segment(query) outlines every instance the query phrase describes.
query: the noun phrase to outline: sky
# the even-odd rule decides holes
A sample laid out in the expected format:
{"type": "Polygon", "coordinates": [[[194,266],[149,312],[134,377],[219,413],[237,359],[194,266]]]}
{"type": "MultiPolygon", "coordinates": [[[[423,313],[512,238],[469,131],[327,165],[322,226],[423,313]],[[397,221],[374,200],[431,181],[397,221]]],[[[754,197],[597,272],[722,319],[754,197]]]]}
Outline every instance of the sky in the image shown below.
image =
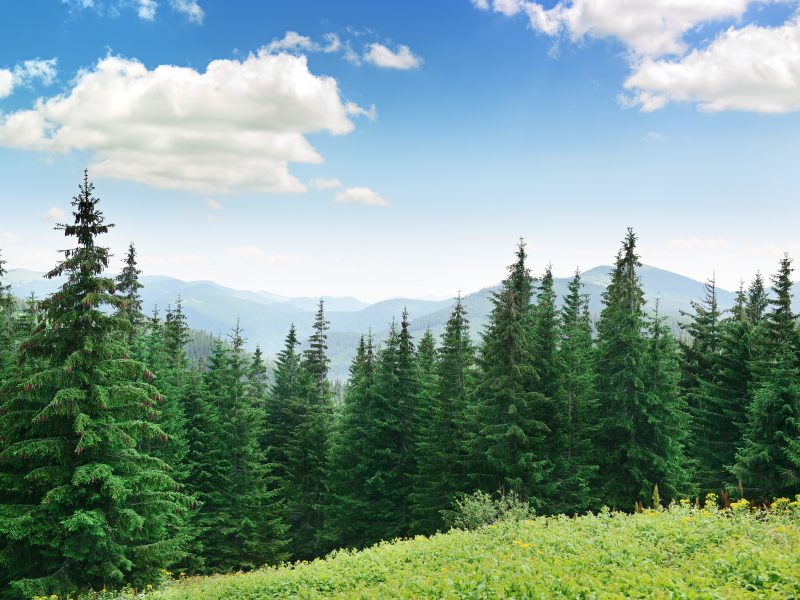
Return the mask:
{"type": "Polygon", "coordinates": [[[720,286],[731,290],[758,271],[772,273],[784,251],[800,258],[800,3],[796,0],[570,0],[539,2],[531,0],[288,0],[227,2],[212,0],[32,0],[0,4],[0,250],[9,268],[50,269],[66,242],[52,225],[69,218],[70,202],[87,167],[107,220],[117,225],[106,238],[118,265],[130,240],[136,244],[144,273],[213,281],[227,286],[292,296],[349,295],[370,301],[393,297],[450,297],[500,282],[520,237],[525,237],[535,274],[550,264],[558,277],[612,262],[628,226],[638,233],[643,262],[702,280],[714,274],[720,286]]]}

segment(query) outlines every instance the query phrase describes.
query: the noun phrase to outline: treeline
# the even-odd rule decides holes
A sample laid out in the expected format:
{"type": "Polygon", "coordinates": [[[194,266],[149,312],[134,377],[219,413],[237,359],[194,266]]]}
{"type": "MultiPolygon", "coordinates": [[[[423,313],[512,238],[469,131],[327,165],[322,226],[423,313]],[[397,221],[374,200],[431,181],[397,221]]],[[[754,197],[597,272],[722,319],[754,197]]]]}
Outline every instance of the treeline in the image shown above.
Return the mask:
{"type": "Polygon", "coordinates": [[[478,491],[517,495],[541,513],[578,513],[606,506],[627,511],[651,499],[656,486],[664,502],[714,491],[758,501],[800,492],[800,334],[791,306],[791,261],[782,259],[769,295],[760,276],[739,293],[733,310],[720,312],[713,281],[685,317],[686,336],[677,341],[655,307],[646,307],[637,269],[636,236],[629,230],[618,253],[599,320],[593,323],[578,271],[559,310],[549,267],[539,280],[530,275],[523,241],[498,293],[479,348],[471,340],[467,315],[459,297],[440,339],[428,332],[414,341],[406,312],[377,348],[371,334],[361,337],[341,403],[328,376],[327,323],[322,302],[304,351],[292,326],[269,379],[261,350],[246,354],[242,328],[237,323],[227,341],[215,340],[207,362],[187,358],[189,331],[180,302],[163,316],[143,316],[135,248],[131,244],[124,269],[116,279],[105,276],[110,252],[99,243],[108,228],[86,175],[73,204],[74,223],[59,226],[75,243],[47,277],[66,276],[65,284],[47,299],[17,308],[0,270],[0,598],[24,598],[157,582],[163,568],[200,573],[248,569],[285,560],[309,559],[340,547],[362,547],[380,540],[445,529],[458,496],[478,491]]]}

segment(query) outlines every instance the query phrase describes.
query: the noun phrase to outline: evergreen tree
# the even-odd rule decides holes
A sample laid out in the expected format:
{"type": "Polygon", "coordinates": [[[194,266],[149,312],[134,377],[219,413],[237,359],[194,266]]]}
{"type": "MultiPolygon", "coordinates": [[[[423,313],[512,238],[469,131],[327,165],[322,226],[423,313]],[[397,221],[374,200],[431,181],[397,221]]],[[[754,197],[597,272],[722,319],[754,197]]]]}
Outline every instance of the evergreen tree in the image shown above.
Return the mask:
{"type": "Polygon", "coordinates": [[[701,492],[724,489],[728,474],[724,463],[720,463],[720,444],[727,440],[729,432],[721,430],[731,426],[723,413],[723,407],[720,403],[718,391],[722,374],[721,339],[721,320],[718,306],[715,280],[713,278],[704,285],[705,297],[702,302],[692,302],[693,313],[681,312],[682,316],[688,319],[682,327],[690,336],[688,340],[680,344],[682,377],[681,386],[691,420],[690,434],[687,443],[695,478],[701,492]]]}
{"type": "Polygon", "coordinates": [[[332,392],[328,379],[329,359],[327,355],[327,333],[329,325],[324,312],[324,302],[320,300],[308,348],[303,354],[301,367],[310,385],[305,385],[305,394],[297,413],[297,423],[291,431],[286,449],[286,471],[282,479],[282,490],[287,503],[289,524],[292,541],[292,557],[296,559],[309,559],[321,554],[320,536],[323,526],[323,506],[325,495],[325,470],[330,421],[332,412],[332,392]]]}
{"type": "Polygon", "coordinates": [[[108,249],[97,244],[99,236],[109,231],[86,173],[73,202],[74,223],[56,226],[78,242],[47,276],[67,278],[60,290],[42,302],[45,318],[20,349],[20,367],[15,377],[4,386],[0,425],[5,437],[0,456],[0,490],[0,577],[10,584],[6,596],[26,598],[36,595],[65,594],[131,583],[139,586],[157,579],[159,570],[181,559],[184,540],[181,531],[187,499],[179,490],[164,461],[141,452],[141,441],[165,435],[156,423],[159,392],[149,381],[153,375],[142,363],[130,358],[121,336],[131,327],[127,321],[102,309],[123,307],[126,301],[115,293],[113,280],[102,275],[108,264],[108,249]],[[36,370],[24,367],[30,361],[36,370]]]}
{"type": "Polygon", "coordinates": [[[278,481],[287,482],[288,457],[287,452],[295,430],[302,418],[304,403],[311,387],[311,380],[307,372],[301,367],[302,355],[297,351],[300,343],[297,337],[295,326],[291,325],[284,348],[277,356],[275,362],[274,381],[266,402],[265,426],[261,445],[278,481]]]}
{"type": "Polygon", "coordinates": [[[556,354],[558,348],[559,326],[559,317],[556,305],[556,297],[551,266],[548,266],[541,280],[535,306],[533,310],[532,347],[533,365],[538,376],[538,381],[536,389],[548,398],[555,398],[559,389],[559,380],[556,354]]]}
{"type": "Polygon", "coordinates": [[[130,243],[127,255],[126,254],[125,265],[115,281],[117,290],[126,301],[121,307],[120,311],[130,323],[130,336],[135,335],[137,328],[141,326],[144,322],[144,316],[142,312],[142,302],[140,291],[143,287],[139,280],[142,271],[138,269],[136,258],[136,252],[134,244],[130,243]]]}
{"type": "Polygon", "coordinates": [[[544,499],[552,497],[553,490],[548,488],[552,467],[547,444],[548,426],[537,417],[549,403],[548,399],[539,391],[540,384],[531,347],[533,312],[531,302],[533,280],[526,265],[525,243],[521,241],[516,254],[518,260],[509,267],[509,275],[491,299],[493,305],[478,361],[480,372],[475,394],[475,409],[473,416],[474,437],[470,448],[474,486],[490,494],[499,491],[514,492],[536,504],[542,504],[544,499]]]}
{"type": "Polygon", "coordinates": [[[762,500],[794,492],[800,482],[800,388],[800,364],[798,360],[800,336],[791,304],[792,300],[791,259],[786,255],[781,261],[779,271],[772,279],[773,298],[770,302],[771,309],[764,318],[763,335],[759,348],[762,353],[755,362],[757,366],[754,397],[748,408],[743,443],[731,472],[741,480],[747,498],[762,500]]]}
{"type": "Polygon", "coordinates": [[[433,339],[428,333],[420,342],[417,359],[420,376],[420,397],[418,413],[418,431],[416,443],[417,467],[411,499],[414,518],[413,530],[428,534],[444,528],[443,516],[452,507],[455,496],[459,493],[469,491],[469,483],[466,472],[468,465],[466,458],[467,415],[469,408],[469,396],[474,386],[475,349],[469,334],[469,322],[460,295],[446,324],[438,357],[434,353],[433,339]]]}
{"type": "Polygon", "coordinates": [[[376,451],[383,446],[378,428],[373,426],[373,405],[375,401],[375,356],[371,333],[367,340],[362,335],[349,372],[349,382],[345,391],[343,403],[335,419],[330,441],[327,460],[327,500],[324,507],[325,517],[322,538],[328,548],[349,547],[360,548],[377,541],[372,530],[372,512],[371,499],[368,494],[368,484],[375,475],[374,462],[376,451]]]}
{"type": "Polygon", "coordinates": [[[649,501],[655,483],[667,501],[684,492],[685,473],[682,454],[674,454],[673,449],[681,447],[678,442],[666,437],[673,429],[660,433],[655,431],[654,424],[661,422],[668,426],[682,418],[672,400],[662,407],[669,390],[676,391],[671,382],[671,347],[661,325],[656,322],[650,326],[652,339],[649,343],[644,334],[645,322],[643,310],[644,296],[636,270],[641,266],[636,250],[636,235],[629,229],[611,275],[611,281],[603,296],[604,307],[598,325],[597,354],[597,387],[600,409],[597,450],[600,460],[599,495],[603,502],[616,509],[630,509],[635,503],[649,501]],[[651,419],[652,411],[660,412],[661,416],[651,419]]]}
{"type": "Polygon", "coordinates": [[[595,389],[594,356],[592,334],[592,326],[587,297],[584,293],[580,272],[576,272],[570,281],[560,316],[559,346],[556,356],[558,370],[557,413],[562,417],[563,445],[561,449],[557,469],[561,489],[557,495],[562,504],[561,511],[568,513],[582,512],[598,504],[592,488],[597,469],[594,443],[598,404],[595,389]]]}
{"type": "Polygon", "coordinates": [[[244,342],[238,323],[232,332],[230,349],[217,344],[205,384],[215,412],[216,438],[212,451],[216,459],[210,466],[213,480],[202,500],[206,503],[204,510],[208,518],[202,521],[205,564],[214,570],[228,571],[254,568],[284,559],[287,540],[283,506],[277,499],[276,483],[269,469],[259,443],[263,433],[263,408],[248,393],[253,387],[248,381],[248,367],[244,351],[244,342]]]}

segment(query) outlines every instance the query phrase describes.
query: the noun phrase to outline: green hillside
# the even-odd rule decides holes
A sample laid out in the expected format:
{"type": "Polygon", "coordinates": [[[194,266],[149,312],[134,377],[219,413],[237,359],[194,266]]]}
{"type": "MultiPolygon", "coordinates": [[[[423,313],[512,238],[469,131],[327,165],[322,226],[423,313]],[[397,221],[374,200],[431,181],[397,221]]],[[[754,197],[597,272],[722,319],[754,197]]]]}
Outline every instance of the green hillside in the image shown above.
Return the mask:
{"type": "Polygon", "coordinates": [[[661,511],[648,510],[641,514],[604,513],[575,518],[559,517],[500,523],[471,532],[460,531],[381,544],[360,552],[339,551],[322,560],[251,572],[209,577],[181,578],[146,596],[155,600],[257,600],[273,598],[717,598],[796,598],[800,593],[800,502],[777,501],[777,510],[752,514],[741,502],[733,510],[697,509],[684,505],[661,511]]]}

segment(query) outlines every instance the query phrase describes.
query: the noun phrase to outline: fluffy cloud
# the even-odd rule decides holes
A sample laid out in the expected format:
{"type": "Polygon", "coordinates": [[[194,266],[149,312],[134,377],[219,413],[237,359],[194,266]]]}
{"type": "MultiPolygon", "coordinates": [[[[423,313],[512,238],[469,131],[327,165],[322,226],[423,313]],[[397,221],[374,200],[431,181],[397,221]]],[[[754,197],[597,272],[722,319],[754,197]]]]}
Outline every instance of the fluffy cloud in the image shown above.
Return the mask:
{"type": "Polygon", "coordinates": [[[156,12],[158,5],[155,0],[138,0],[138,16],[142,19],[151,21],[155,19],[156,12]]]}
{"type": "Polygon", "coordinates": [[[207,208],[218,211],[223,209],[223,205],[218,201],[214,199],[208,198],[210,199],[206,199],[206,204],[207,208]]]}
{"type": "Polygon", "coordinates": [[[800,16],[782,26],[773,28],[750,25],[738,29],[730,28],[715,39],[707,48],[693,51],[678,60],[656,60],[648,58],[642,61],[624,85],[633,95],[628,101],[646,111],[656,110],[670,101],[695,102],[708,111],[741,110],[768,113],[781,113],[800,110],[800,16]]]}
{"type": "Polygon", "coordinates": [[[264,48],[268,52],[295,51],[316,52],[332,53],[337,52],[342,48],[341,40],[336,33],[327,33],[322,36],[325,41],[324,45],[319,44],[307,36],[302,35],[294,31],[287,31],[283,38],[273,40],[264,48]]]}
{"type": "Polygon", "coordinates": [[[8,96],[12,93],[15,83],[14,79],[14,75],[12,71],[7,69],[0,69],[0,98],[4,98],[8,96]]]}
{"type": "Polygon", "coordinates": [[[183,14],[187,17],[190,22],[197,24],[202,24],[205,14],[203,10],[199,5],[196,0],[172,0],[171,5],[174,10],[183,14]]]}
{"type": "Polygon", "coordinates": [[[315,189],[320,190],[336,189],[342,187],[342,183],[338,179],[332,178],[316,178],[309,181],[309,186],[315,189]]]}
{"type": "Polygon", "coordinates": [[[708,24],[741,19],[752,5],[777,0],[656,0],[652,3],[633,0],[562,0],[550,8],[531,0],[473,0],[474,6],[511,16],[523,12],[533,29],[550,36],[565,36],[575,43],[587,38],[614,38],[628,47],[632,73],[624,84],[629,93],[620,97],[621,104],[647,111],[657,110],[674,101],[695,102],[708,111],[741,110],[772,113],[800,110],[800,22],[796,16],[779,27],[763,27],[753,24],[728,28],[707,46],[691,48],[687,44],[685,35],[708,24]]]}
{"type": "Polygon", "coordinates": [[[369,187],[350,187],[335,195],[335,203],[351,203],[360,204],[383,207],[390,206],[389,202],[369,187]]]}
{"type": "MultiPolygon", "coordinates": [[[[689,31],[704,23],[741,17],[755,0],[705,0],[701,3],[694,0],[657,0],[653,2],[643,2],[636,0],[569,0],[558,2],[554,7],[547,9],[541,3],[528,0],[493,0],[491,6],[495,11],[511,16],[524,11],[533,29],[553,36],[564,31],[574,42],[588,36],[599,38],[616,38],[638,55],[680,54],[686,49],[682,37],[689,31]]],[[[479,8],[490,9],[488,1],[481,5],[476,3],[479,8]]]]}
{"type": "Polygon", "coordinates": [[[92,69],[79,72],[69,93],[37,101],[33,108],[0,115],[0,146],[52,152],[89,151],[95,156],[91,169],[94,175],[140,182],[163,188],[177,188],[211,194],[243,189],[276,192],[302,192],[306,187],[288,171],[291,162],[319,164],[324,160],[304,135],[323,131],[335,135],[347,134],[355,127],[350,117],[363,109],[342,100],[335,78],[311,74],[305,57],[261,52],[241,60],[215,60],[202,72],[186,67],[163,65],[150,70],[138,61],[108,55],[92,69]]]}
{"type": "Polygon", "coordinates": [[[383,45],[378,43],[373,43],[368,46],[363,58],[367,62],[379,67],[406,70],[419,68],[422,63],[422,59],[412,53],[409,47],[402,44],[398,46],[396,52],[383,45]]]}
{"type": "Polygon", "coordinates": [[[7,97],[13,92],[15,88],[21,85],[28,85],[38,80],[45,85],[49,85],[53,83],[56,77],[57,73],[56,67],[57,59],[53,58],[46,60],[37,59],[31,60],[27,60],[18,64],[13,69],[0,69],[0,98],[7,97]]]}

